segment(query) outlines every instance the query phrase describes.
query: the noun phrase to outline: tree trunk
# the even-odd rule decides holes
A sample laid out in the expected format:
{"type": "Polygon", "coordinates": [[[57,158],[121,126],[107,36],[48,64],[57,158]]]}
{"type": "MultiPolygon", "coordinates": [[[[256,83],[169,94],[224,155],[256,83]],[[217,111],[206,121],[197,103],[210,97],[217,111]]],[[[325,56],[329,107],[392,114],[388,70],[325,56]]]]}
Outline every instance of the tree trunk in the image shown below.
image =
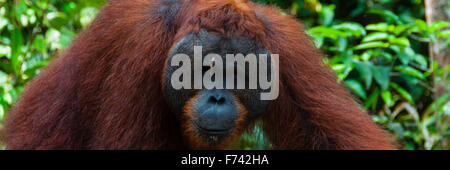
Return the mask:
{"type": "MultiPolygon", "coordinates": [[[[428,25],[435,21],[450,21],[450,1],[446,0],[425,0],[425,6],[426,18],[428,25]]],[[[430,43],[429,50],[429,55],[433,60],[437,62],[440,69],[450,64],[450,49],[445,43],[445,39],[437,39],[437,41],[433,43],[430,43]]],[[[441,78],[441,81],[435,82],[433,90],[434,90],[434,95],[435,101],[444,94],[448,93],[448,90],[445,90],[445,85],[448,84],[448,80],[446,79],[448,75],[448,70],[443,75],[434,75],[434,80],[438,76],[441,78]]],[[[441,118],[437,111],[438,107],[437,106],[435,112],[437,120],[437,124],[436,124],[439,129],[442,129],[441,124],[441,118]]],[[[442,142],[442,147],[448,146],[449,140],[444,138],[442,142]]],[[[450,122],[449,117],[443,119],[446,119],[450,122]]],[[[443,28],[441,31],[445,29],[450,29],[448,28],[443,28]]],[[[447,149],[446,147],[442,149],[447,149]]],[[[439,134],[442,135],[442,133],[439,134]]]]}

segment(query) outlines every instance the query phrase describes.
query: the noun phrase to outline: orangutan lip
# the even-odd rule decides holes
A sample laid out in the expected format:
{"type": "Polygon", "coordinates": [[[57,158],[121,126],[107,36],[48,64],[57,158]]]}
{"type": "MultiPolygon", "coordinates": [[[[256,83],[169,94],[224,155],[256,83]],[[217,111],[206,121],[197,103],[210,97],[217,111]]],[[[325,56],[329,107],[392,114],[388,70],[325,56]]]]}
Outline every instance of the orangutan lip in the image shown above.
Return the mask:
{"type": "Polygon", "coordinates": [[[210,129],[204,128],[200,126],[194,121],[192,121],[192,123],[196,129],[202,133],[204,133],[204,134],[212,136],[213,135],[226,135],[231,133],[234,129],[235,128],[225,129],[210,129]]]}

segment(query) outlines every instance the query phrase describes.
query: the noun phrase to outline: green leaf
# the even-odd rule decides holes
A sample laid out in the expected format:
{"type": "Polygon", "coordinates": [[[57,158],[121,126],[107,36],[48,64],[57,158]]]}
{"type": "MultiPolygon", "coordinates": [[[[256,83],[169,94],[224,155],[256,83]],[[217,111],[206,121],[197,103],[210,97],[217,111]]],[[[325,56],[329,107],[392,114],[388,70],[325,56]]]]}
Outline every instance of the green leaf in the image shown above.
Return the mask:
{"type": "Polygon", "coordinates": [[[372,56],[372,54],[370,50],[369,50],[365,52],[360,56],[360,59],[363,61],[368,61],[372,56]]]}
{"type": "Polygon", "coordinates": [[[362,35],[366,35],[366,31],[363,26],[358,23],[350,22],[344,22],[346,23],[337,24],[339,25],[334,25],[333,28],[350,32],[353,35],[357,37],[360,37],[362,35]]]}
{"type": "Polygon", "coordinates": [[[428,62],[426,58],[422,55],[418,54],[417,54],[415,55],[414,56],[414,61],[415,61],[423,68],[427,68],[428,64],[428,62]]]}
{"type": "Polygon", "coordinates": [[[64,17],[55,17],[57,18],[53,18],[50,22],[50,26],[53,28],[60,29],[62,29],[60,28],[68,24],[70,21],[64,17]]]}
{"type": "Polygon", "coordinates": [[[415,26],[418,30],[418,32],[423,31],[428,31],[428,26],[426,22],[420,19],[416,19],[414,22],[414,28],[415,26]]]}
{"type": "Polygon", "coordinates": [[[333,20],[334,16],[334,13],[335,5],[331,4],[333,5],[324,5],[322,6],[322,10],[319,14],[320,18],[320,20],[324,26],[329,26],[333,20]]]}
{"type": "Polygon", "coordinates": [[[434,22],[430,25],[428,31],[429,29],[430,34],[431,33],[439,29],[443,28],[448,27],[450,26],[450,22],[442,21],[436,21],[434,22]]]}
{"type": "Polygon", "coordinates": [[[395,71],[399,71],[407,74],[418,78],[424,80],[425,78],[426,77],[422,74],[423,73],[414,68],[409,66],[397,66],[395,67],[394,68],[395,71]]]}
{"type": "Polygon", "coordinates": [[[381,22],[383,23],[371,24],[367,25],[366,28],[368,30],[375,31],[386,32],[388,29],[389,25],[387,23],[381,22]]]}
{"type": "Polygon", "coordinates": [[[437,36],[440,38],[445,38],[450,37],[450,30],[445,30],[437,32],[437,36]]]}
{"type": "Polygon", "coordinates": [[[382,90],[387,90],[388,88],[390,79],[389,74],[391,70],[391,67],[385,66],[372,66],[372,72],[374,77],[376,81],[380,86],[382,90]]]}
{"type": "Polygon", "coordinates": [[[393,37],[389,39],[389,42],[393,43],[391,44],[396,44],[406,46],[410,46],[410,42],[408,38],[404,37],[398,37],[400,38],[394,37],[393,37]]]}
{"type": "Polygon", "coordinates": [[[85,27],[93,21],[99,11],[97,8],[93,7],[87,7],[82,10],[80,16],[81,14],[80,22],[83,27],[85,27]]]}
{"type": "Polygon", "coordinates": [[[366,89],[368,89],[370,86],[372,82],[372,74],[371,67],[374,65],[370,62],[366,62],[368,61],[364,62],[357,62],[353,63],[355,64],[356,71],[357,69],[359,73],[361,78],[364,80],[366,89]]]}
{"type": "Polygon", "coordinates": [[[345,51],[347,48],[348,43],[347,39],[343,37],[339,37],[338,40],[338,46],[337,50],[341,52],[345,52],[345,51]]]}
{"type": "Polygon", "coordinates": [[[441,96],[427,107],[424,114],[429,114],[435,112],[436,110],[444,112],[444,114],[448,115],[450,116],[449,112],[450,112],[449,108],[448,108],[450,101],[450,93],[446,93],[448,94],[444,94],[441,96]],[[445,109],[447,110],[444,110],[445,109]]]}
{"type": "Polygon", "coordinates": [[[346,37],[347,34],[344,32],[340,30],[323,26],[318,26],[310,29],[312,35],[317,36],[322,36],[333,39],[337,39],[340,37],[338,36],[346,37]]]}
{"type": "Polygon", "coordinates": [[[316,47],[320,49],[322,46],[323,46],[325,37],[324,36],[314,35],[313,34],[314,39],[314,43],[316,47]]]}
{"type": "Polygon", "coordinates": [[[391,49],[396,52],[399,58],[403,65],[404,65],[408,64],[411,59],[414,59],[415,55],[415,54],[414,50],[410,47],[409,46],[405,46],[391,45],[390,48],[391,49]]]}
{"type": "Polygon", "coordinates": [[[8,25],[9,22],[7,18],[2,16],[0,16],[0,31],[2,31],[4,27],[8,25]]]}
{"type": "Polygon", "coordinates": [[[352,48],[355,50],[358,50],[374,48],[384,48],[389,47],[389,43],[385,43],[380,41],[372,41],[374,42],[369,42],[360,44],[352,48]]]}
{"type": "Polygon", "coordinates": [[[18,0],[20,1],[16,2],[15,13],[16,11],[15,16],[17,21],[21,21],[22,14],[26,14],[25,13],[27,9],[27,6],[25,0],[18,0]]]}
{"type": "Polygon", "coordinates": [[[394,102],[391,95],[391,92],[387,90],[386,90],[382,92],[381,95],[381,96],[385,103],[386,104],[390,107],[392,107],[394,104],[394,102]]]}
{"type": "Polygon", "coordinates": [[[77,7],[77,3],[73,2],[68,2],[70,3],[65,3],[63,6],[64,12],[67,13],[71,13],[75,11],[77,7]]]}
{"type": "Polygon", "coordinates": [[[48,61],[36,61],[32,60],[25,63],[26,64],[25,68],[25,72],[24,70],[23,75],[27,76],[31,78],[35,76],[39,73],[38,71],[39,69],[48,65],[48,61]]]}
{"type": "Polygon", "coordinates": [[[0,45],[0,56],[7,56],[5,57],[10,58],[10,56],[9,56],[11,53],[11,48],[8,46],[0,45]]]}
{"type": "Polygon", "coordinates": [[[369,34],[363,38],[362,42],[367,42],[372,41],[383,40],[388,38],[389,34],[388,34],[384,32],[374,32],[369,34]]]}
{"type": "Polygon", "coordinates": [[[332,65],[331,67],[336,73],[341,72],[346,68],[346,65],[342,64],[334,64],[336,65],[332,65]]]}
{"type": "Polygon", "coordinates": [[[389,53],[384,51],[380,51],[380,54],[381,56],[389,61],[392,61],[393,56],[389,53]]]}
{"type": "Polygon", "coordinates": [[[71,42],[75,36],[75,33],[72,31],[64,27],[61,30],[61,34],[59,42],[60,42],[61,48],[63,48],[63,49],[70,45],[71,42]]]}
{"type": "Polygon", "coordinates": [[[8,93],[11,98],[11,99],[10,103],[7,104],[13,104],[17,99],[19,94],[18,93],[15,89],[12,89],[8,91],[8,93]]]}
{"type": "Polygon", "coordinates": [[[412,26],[410,25],[397,25],[393,31],[394,34],[398,36],[399,35],[405,31],[412,26]]]}
{"type": "Polygon", "coordinates": [[[23,37],[21,31],[17,28],[15,28],[11,33],[11,55],[11,59],[12,67],[16,75],[19,75],[20,68],[19,54],[20,56],[22,46],[23,44],[23,37]]]}
{"type": "Polygon", "coordinates": [[[351,80],[347,80],[343,83],[356,94],[362,98],[365,99],[367,98],[365,91],[362,86],[358,81],[350,79],[351,80]]]}
{"type": "Polygon", "coordinates": [[[9,78],[8,74],[7,74],[0,70],[0,85],[2,85],[6,84],[9,79],[9,78]]]}
{"type": "Polygon", "coordinates": [[[393,88],[403,97],[410,103],[414,105],[414,101],[413,101],[412,97],[407,90],[404,89],[397,84],[393,82],[392,83],[391,81],[390,86],[393,88]]]}
{"type": "Polygon", "coordinates": [[[352,67],[347,67],[341,72],[343,73],[339,73],[338,76],[340,80],[344,80],[350,73],[353,69],[352,67]]]}
{"type": "Polygon", "coordinates": [[[44,37],[44,36],[40,34],[36,36],[32,44],[32,47],[39,51],[41,53],[45,53],[46,51],[46,49],[44,37]]]}
{"type": "Polygon", "coordinates": [[[378,98],[380,94],[380,92],[378,88],[375,88],[375,89],[366,101],[364,106],[366,107],[364,108],[369,108],[371,105],[373,111],[374,110],[376,109],[377,101],[378,103],[378,98]]]}
{"type": "Polygon", "coordinates": [[[86,6],[90,6],[99,8],[100,7],[107,1],[105,0],[78,0],[83,4],[86,6]]]}

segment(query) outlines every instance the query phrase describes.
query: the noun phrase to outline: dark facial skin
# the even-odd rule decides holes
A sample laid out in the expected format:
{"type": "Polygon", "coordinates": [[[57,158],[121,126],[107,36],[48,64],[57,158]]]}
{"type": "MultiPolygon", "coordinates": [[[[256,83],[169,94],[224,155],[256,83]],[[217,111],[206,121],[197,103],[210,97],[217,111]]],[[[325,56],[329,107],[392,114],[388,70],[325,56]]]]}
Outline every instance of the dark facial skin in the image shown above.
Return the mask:
{"type": "MultiPolygon", "coordinates": [[[[216,33],[210,33],[203,30],[196,34],[188,34],[178,42],[176,44],[171,51],[164,73],[163,87],[165,98],[174,113],[180,117],[187,117],[191,120],[186,120],[182,123],[188,124],[193,130],[195,134],[200,140],[208,145],[218,145],[224,140],[236,133],[247,123],[257,118],[264,113],[270,101],[260,100],[260,96],[261,92],[266,92],[270,90],[262,90],[258,84],[258,89],[249,89],[248,76],[248,64],[246,64],[245,74],[246,76],[246,89],[236,89],[237,82],[235,78],[235,89],[213,89],[209,90],[205,88],[199,89],[183,89],[177,90],[172,87],[171,83],[172,73],[181,66],[170,66],[171,60],[176,54],[185,53],[190,57],[192,70],[191,77],[193,88],[194,62],[194,46],[203,46],[202,57],[212,53],[218,54],[222,57],[224,69],[230,66],[226,66],[226,54],[242,54],[245,56],[248,54],[255,54],[259,62],[259,54],[269,54],[259,40],[247,37],[236,37],[228,38],[216,33]]],[[[211,67],[202,66],[203,74],[211,67]]],[[[268,80],[270,80],[270,68],[268,68],[268,80]]],[[[226,82],[225,69],[223,79],[225,85],[226,82]]],[[[271,63],[268,55],[268,63],[271,63]]],[[[235,68],[235,75],[238,70],[235,68]]],[[[234,68],[238,65],[235,63],[234,68]]]]}

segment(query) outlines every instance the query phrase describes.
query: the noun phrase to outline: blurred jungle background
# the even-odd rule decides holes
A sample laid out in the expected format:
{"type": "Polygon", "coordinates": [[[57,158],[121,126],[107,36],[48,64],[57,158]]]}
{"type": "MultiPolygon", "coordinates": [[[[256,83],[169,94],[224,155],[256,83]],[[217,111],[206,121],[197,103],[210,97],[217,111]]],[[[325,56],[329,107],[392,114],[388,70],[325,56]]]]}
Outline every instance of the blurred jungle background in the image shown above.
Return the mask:
{"type": "MultiPolygon", "coordinates": [[[[324,60],[338,75],[340,80],[355,96],[363,107],[367,109],[374,121],[388,129],[404,149],[437,150],[441,149],[448,150],[450,133],[450,85],[448,77],[450,54],[449,50],[450,40],[450,1],[446,0],[254,0],[258,3],[275,5],[283,9],[283,14],[294,15],[305,24],[317,47],[323,50],[328,55],[324,60]]],[[[105,0],[0,0],[0,129],[8,110],[23,90],[25,84],[39,74],[40,69],[47,65],[59,52],[68,46],[80,30],[88,26],[105,3],[105,0]]],[[[272,146],[266,141],[260,128],[256,126],[253,132],[246,133],[232,149],[268,149],[272,146]]]]}

